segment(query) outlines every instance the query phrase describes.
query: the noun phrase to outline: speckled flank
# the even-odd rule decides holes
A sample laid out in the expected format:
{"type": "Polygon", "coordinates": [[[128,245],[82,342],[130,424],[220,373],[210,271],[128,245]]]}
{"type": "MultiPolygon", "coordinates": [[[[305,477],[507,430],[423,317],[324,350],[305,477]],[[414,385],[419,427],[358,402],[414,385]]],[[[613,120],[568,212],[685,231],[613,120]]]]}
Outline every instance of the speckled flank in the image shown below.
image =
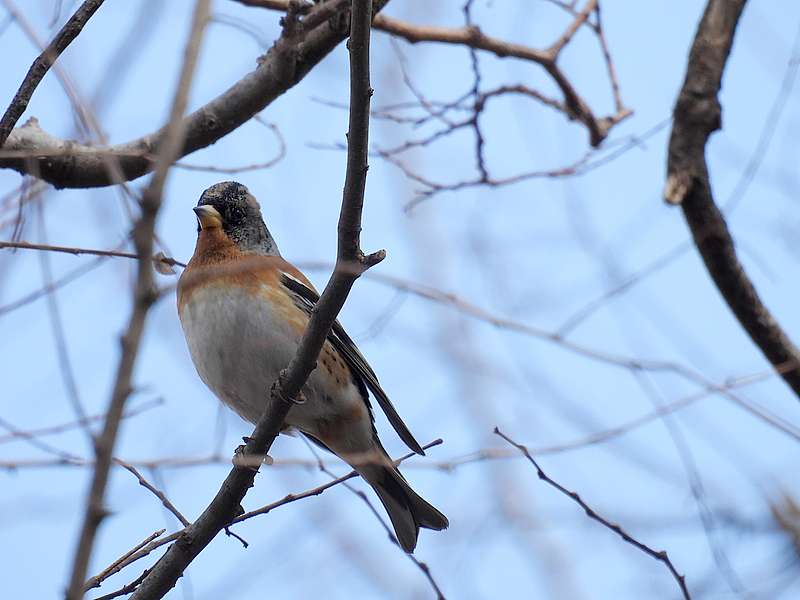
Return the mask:
{"type": "Polygon", "coordinates": [[[352,382],[353,375],[350,369],[335,351],[329,342],[325,342],[320,355],[318,368],[322,368],[329,376],[335,380],[338,385],[343,385],[348,382],[352,382]]]}

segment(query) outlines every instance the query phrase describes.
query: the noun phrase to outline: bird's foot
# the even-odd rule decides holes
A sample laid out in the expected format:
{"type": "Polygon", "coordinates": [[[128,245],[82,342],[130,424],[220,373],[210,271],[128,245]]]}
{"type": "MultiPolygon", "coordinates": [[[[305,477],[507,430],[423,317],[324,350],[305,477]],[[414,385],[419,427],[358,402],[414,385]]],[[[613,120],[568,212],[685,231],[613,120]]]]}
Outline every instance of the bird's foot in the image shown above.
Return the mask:
{"type": "Polygon", "coordinates": [[[305,396],[301,390],[295,397],[288,397],[283,391],[283,387],[287,374],[287,370],[283,369],[280,373],[277,379],[273,383],[270,389],[270,396],[278,398],[289,404],[304,404],[306,400],[305,396]]]}
{"type": "Polygon", "coordinates": [[[269,466],[274,463],[273,458],[267,454],[258,459],[256,455],[247,455],[245,452],[246,446],[251,440],[250,436],[245,436],[241,439],[246,443],[240,445],[235,449],[232,463],[236,466],[247,468],[257,472],[259,467],[262,463],[269,466]]]}

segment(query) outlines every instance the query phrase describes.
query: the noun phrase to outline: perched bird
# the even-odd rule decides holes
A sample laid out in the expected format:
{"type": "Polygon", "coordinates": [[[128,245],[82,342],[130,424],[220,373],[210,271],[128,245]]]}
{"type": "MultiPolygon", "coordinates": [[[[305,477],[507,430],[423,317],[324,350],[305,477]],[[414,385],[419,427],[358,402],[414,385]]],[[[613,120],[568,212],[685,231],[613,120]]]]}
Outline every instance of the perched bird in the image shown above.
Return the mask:
{"type": "MultiPolygon", "coordinates": [[[[294,355],[319,295],[305,276],[282,257],[263,220],[259,204],[244,185],[234,182],[221,182],[205,190],[194,210],[198,221],[198,236],[195,251],[178,284],[178,312],[191,356],[200,377],[220,400],[248,421],[255,423],[265,410],[271,386],[294,355]]],[[[413,490],[389,458],[377,436],[368,394],[370,390],[401,439],[416,453],[425,454],[381,388],[376,375],[341,325],[336,321],[325,342],[316,366],[303,389],[304,401],[291,407],[283,428],[297,430],[322,447],[344,459],[372,486],[388,513],[401,546],[407,552],[414,551],[420,527],[439,531],[448,527],[448,519],[413,490]]]]}

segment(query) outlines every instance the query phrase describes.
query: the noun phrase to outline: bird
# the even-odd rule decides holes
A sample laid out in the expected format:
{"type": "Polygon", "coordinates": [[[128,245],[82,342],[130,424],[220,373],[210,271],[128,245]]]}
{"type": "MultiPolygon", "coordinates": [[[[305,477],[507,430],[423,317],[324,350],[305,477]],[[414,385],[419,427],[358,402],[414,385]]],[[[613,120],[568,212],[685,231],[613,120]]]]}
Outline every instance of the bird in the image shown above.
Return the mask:
{"type": "MultiPolygon", "coordinates": [[[[248,422],[256,423],[268,406],[270,389],[296,352],[319,295],[301,271],[283,258],[264,221],[259,203],[245,185],[228,180],[205,189],[193,210],[197,221],[197,239],[194,253],[179,279],[177,290],[178,313],[190,354],[200,378],[217,398],[248,422]]],[[[423,449],[408,429],[378,381],[377,375],[337,320],[325,341],[316,365],[302,390],[302,401],[292,405],[284,422],[282,433],[299,432],[311,441],[347,462],[373,488],[388,514],[401,549],[410,554],[416,547],[420,528],[443,530],[449,526],[447,517],[415,492],[399,471],[379,441],[369,396],[370,392],[403,442],[417,454],[424,455],[423,449]]]]}

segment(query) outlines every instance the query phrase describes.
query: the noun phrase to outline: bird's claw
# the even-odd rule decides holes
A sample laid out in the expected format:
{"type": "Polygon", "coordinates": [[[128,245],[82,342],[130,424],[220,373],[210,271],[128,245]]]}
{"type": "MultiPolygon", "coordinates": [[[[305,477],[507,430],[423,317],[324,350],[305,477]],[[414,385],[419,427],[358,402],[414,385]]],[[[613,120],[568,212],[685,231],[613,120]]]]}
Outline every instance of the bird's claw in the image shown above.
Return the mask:
{"type": "Polygon", "coordinates": [[[240,445],[235,449],[232,463],[236,466],[245,467],[257,471],[258,469],[258,465],[263,464],[270,466],[274,463],[274,459],[267,454],[263,455],[260,461],[256,464],[255,456],[248,456],[245,454],[246,444],[250,442],[252,438],[248,436],[243,436],[242,439],[245,443],[240,445]]]}

